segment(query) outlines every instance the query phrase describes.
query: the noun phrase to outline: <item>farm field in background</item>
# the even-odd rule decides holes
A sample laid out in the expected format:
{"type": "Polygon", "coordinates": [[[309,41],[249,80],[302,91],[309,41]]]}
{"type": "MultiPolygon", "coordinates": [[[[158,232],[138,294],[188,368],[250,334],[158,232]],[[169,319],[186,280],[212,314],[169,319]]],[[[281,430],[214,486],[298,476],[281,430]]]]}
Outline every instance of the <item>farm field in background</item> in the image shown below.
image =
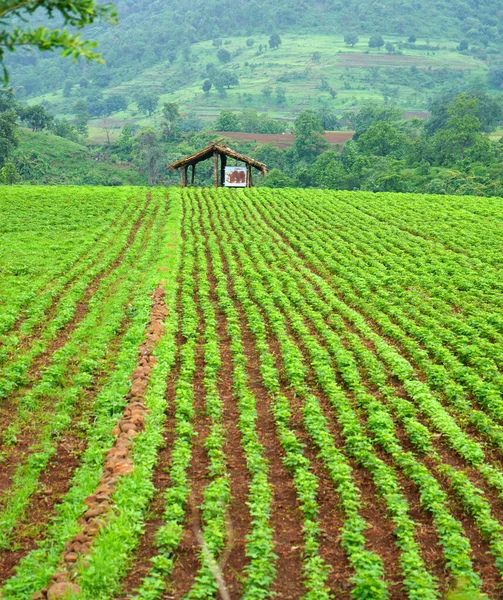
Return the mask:
{"type": "Polygon", "coordinates": [[[60,598],[64,591],[84,599],[232,598],[383,599],[495,599],[503,596],[503,285],[500,269],[503,234],[503,208],[500,199],[297,190],[270,190],[9,187],[2,189],[0,236],[0,599],[60,598]]]}
{"type": "MultiPolygon", "coordinates": [[[[268,47],[268,37],[257,35],[251,48],[246,45],[247,37],[230,37],[225,39],[222,47],[231,53],[232,60],[223,66],[217,59],[218,49],[209,41],[193,44],[189,58],[178,57],[173,63],[165,62],[144,70],[134,79],[117,86],[103,89],[105,95],[122,94],[130,99],[129,109],[114,114],[107,119],[108,127],[122,128],[125,123],[134,123],[141,127],[160,125],[162,119],[160,111],[151,116],[138,113],[133,97],[136,92],[152,92],[160,95],[160,102],[177,102],[182,109],[202,119],[205,125],[215,121],[222,109],[241,110],[245,108],[253,108],[268,113],[273,118],[292,121],[299,112],[309,109],[329,108],[338,113],[357,110],[368,101],[382,102],[385,97],[406,111],[423,112],[427,110],[429,97],[446,82],[470,81],[474,84],[487,75],[487,64],[457,50],[457,41],[442,39],[428,40],[432,47],[440,46],[440,50],[403,49],[403,55],[387,54],[385,50],[368,49],[368,36],[360,36],[360,40],[353,48],[346,45],[342,36],[304,35],[283,35],[281,48],[257,54],[259,46],[268,47]],[[228,89],[224,98],[214,88],[207,97],[202,90],[203,81],[209,76],[205,72],[209,62],[238,76],[239,86],[228,89]],[[286,101],[279,104],[275,101],[274,93],[277,86],[286,92],[286,101]],[[273,93],[267,98],[261,91],[270,85],[273,93]],[[335,89],[338,95],[332,99],[329,88],[335,89]],[[312,57],[319,52],[318,60],[312,57]]],[[[78,85],[67,99],[61,91],[33,98],[30,103],[50,102],[54,113],[66,118],[79,95],[78,85]]],[[[105,134],[102,119],[96,119],[91,123],[90,140],[103,141],[105,134]]],[[[405,37],[386,36],[386,41],[398,45],[405,37]]],[[[425,40],[418,40],[417,45],[426,44],[425,40]]]]}

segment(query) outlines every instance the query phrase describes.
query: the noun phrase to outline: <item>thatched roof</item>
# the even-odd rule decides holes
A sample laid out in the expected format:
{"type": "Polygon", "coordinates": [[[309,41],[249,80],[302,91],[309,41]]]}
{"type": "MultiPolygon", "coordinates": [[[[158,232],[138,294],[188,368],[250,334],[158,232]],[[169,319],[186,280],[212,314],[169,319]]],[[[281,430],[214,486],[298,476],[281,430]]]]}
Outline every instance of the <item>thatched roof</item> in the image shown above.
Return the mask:
{"type": "Polygon", "coordinates": [[[215,151],[220,154],[222,154],[248,164],[260,171],[265,176],[267,173],[267,168],[265,164],[237,152],[217,142],[211,142],[206,148],[187,157],[181,159],[168,166],[168,169],[173,170],[179,169],[179,168],[196,164],[212,157],[215,151]]]}

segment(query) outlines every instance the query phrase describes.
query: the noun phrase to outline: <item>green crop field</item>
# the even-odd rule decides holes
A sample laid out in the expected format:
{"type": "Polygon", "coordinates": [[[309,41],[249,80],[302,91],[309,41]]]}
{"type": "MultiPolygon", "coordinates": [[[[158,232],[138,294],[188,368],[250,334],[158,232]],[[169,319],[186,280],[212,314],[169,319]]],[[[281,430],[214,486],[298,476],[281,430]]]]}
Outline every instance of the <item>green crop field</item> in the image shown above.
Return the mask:
{"type": "Polygon", "coordinates": [[[503,206],[500,199],[274,189],[229,190],[10,186],[0,196],[0,599],[54,599],[281,598],[379,600],[494,599],[503,597],[503,283],[500,266],[503,243],[503,206]]]}

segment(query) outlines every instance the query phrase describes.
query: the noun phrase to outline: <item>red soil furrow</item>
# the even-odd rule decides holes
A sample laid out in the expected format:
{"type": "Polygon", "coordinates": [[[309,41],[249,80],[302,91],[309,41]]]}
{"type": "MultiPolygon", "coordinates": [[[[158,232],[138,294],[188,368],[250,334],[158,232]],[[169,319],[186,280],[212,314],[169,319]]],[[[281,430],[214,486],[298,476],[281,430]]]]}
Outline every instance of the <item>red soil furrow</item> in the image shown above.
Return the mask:
{"type": "Polygon", "coordinates": [[[203,502],[204,489],[209,482],[208,477],[209,459],[204,445],[211,426],[211,421],[205,409],[206,392],[204,386],[204,349],[202,336],[203,318],[199,305],[197,309],[199,321],[199,339],[196,351],[196,369],[193,382],[194,398],[194,429],[196,434],[193,440],[191,464],[188,473],[191,489],[189,503],[187,509],[184,534],[175,557],[176,564],[171,579],[172,583],[169,588],[169,596],[175,598],[183,598],[191,588],[200,565],[199,554],[201,548],[196,535],[202,530],[201,516],[199,508],[203,502]]]}
{"type": "Polygon", "coordinates": [[[168,377],[167,386],[165,396],[167,404],[166,419],[163,435],[163,445],[159,452],[157,464],[154,471],[153,481],[155,492],[144,527],[143,533],[131,567],[122,585],[124,592],[122,597],[127,598],[140,586],[143,578],[147,576],[151,567],[151,560],[157,553],[155,537],[158,530],[164,523],[164,494],[170,485],[169,468],[170,459],[175,437],[175,427],[176,423],[174,399],[176,392],[176,386],[180,371],[180,362],[179,349],[184,341],[179,330],[176,337],[177,349],[177,355],[175,364],[168,377]]]}
{"type": "MultiPolygon", "coordinates": [[[[228,512],[231,538],[228,542],[226,553],[227,559],[223,567],[223,577],[226,584],[231,598],[239,598],[242,590],[242,578],[245,568],[249,561],[245,554],[246,536],[251,531],[251,516],[247,505],[249,490],[248,470],[241,443],[241,433],[237,425],[239,420],[239,411],[237,407],[237,401],[233,393],[233,374],[231,346],[231,339],[227,331],[225,316],[218,306],[215,291],[216,282],[211,271],[208,275],[210,284],[210,297],[215,306],[217,321],[217,331],[220,342],[219,349],[222,363],[218,385],[219,394],[224,404],[223,413],[224,426],[227,433],[224,448],[230,479],[230,487],[231,499],[228,512]]],[[[208,264],[212,263],[209,251],[207,254],[208,264]]]]}
{"type": "Polygon", "coordinates": [[[36,595],[36,598],[60,597],[69,592],[79,592],[78,586],[72,582],[73,567],[80,557],[88,554],[93,541],[104,521],[113,501],[112,496],[119,479],[132,471],[134,467],[131,456],[131,447],[133,439],[143,430],[147,409],[144,399],[151,371],[157,360],[153,353],[155,347],[165,332],[163,324],[168,312],[164,301],[165,291],[160,285],[152,295],[153,304],[150,315],[150,321],[147,327],[146,338],[138,350],[138,365],[132,376],[132,386],[127,396],[128,404],[120,421],[113,431],[117,437],[113,446],[106,456],[103,475],[96,491],[84,501],[88,508],[79,521],[82,530],[65,546],[60,570],[54,575],[49,586],[36,595]]]}
{"type": "MultiPolygon", "coordinates": [[[[4,448],[4,460],[0,477],[0,492],[4,492],[9,487],[11,480],[19,461],[29,453],[38,436],[40,423],[33,419],[23,422],[23,429],[16,434],[16,442],[14,446],[4,448]]],[[[89,302],[99,284],[96,280],[86,293],[88,300],[79,302],[78,313],[75,320],[62,330],[62,336],[55,341],[56,347],[52,346],[53,353],[69,340],[71,334],[85,317],[89,307],[89,302]]],[[[25,392],[20,390],[16,393],[11,395],[9,401],[0,408],[0,431],[4,431],[12,420],[12,414],[16,412],[15,404],[25,392]]],[[[132,231],[127,245],[111,268],[99,276],[100,281],[104,277],[118,267],[124,255],[135,239],[132,231]]],[[[77,368],[77,362],[71,362],[68,368],[67,374],[74,373],[77,368]]],[[[49,366],[51,354],[48,350],[44,366],[49,366]]],[[[135,235],[141,223],[139,219],[135,225],[135,235]]],[[[154,221],[154,216],[146,229],[150,232],[150,226],[154,221]]],[[[51,411],[51,404],[46,409],[51,411]]],[[[37,376],[42,375],[41,370],[37,376]]],[[[42,398],[39,404],[44,401],[42,398]]],[[[30,371],[36,367],[34,365],[30,371]]]]}
{"type": "Polygon", "coordinates": [[[86,448],[86,441],[73,424],[88,423],[92,420],[92,409],[96,397],[99,393],[110,371],[114,367],[115,359],[119,350],[121,341],[127,329],[128,319],[126,318],[121,325],[116,337],[109,346],[107,366],[103,368],[96,378],[91,388],[87,390],[79,403],[78,410],[69,429],[63,436],[57,446],[56,451],[39,479],[39,492],[32,497],[30,504],[26,511],[26,517],[20,525],[13,551],[4,551],[0,556],[0,582],[8,579],[13,573],[14,568],[24,556],[34,549],[43,538],[50,519],[54,514],[55,508],[61,501],[70,488],[73,474],[79,463],[80,457],[86,448]]]}
{"type": "MultiPolygon", "coordinates": [[[[274,530],[275,553],[278,557],[276,580],[272,591],[280,598],[299,598],[306,592],[302,582],[302,555],[304,542],[301,531],[302,514],[297,499],[293,481],[282,460],[285,454],[278,437],[271,408],[271,398],[262,383],[260,368],[253,335],[248,328],[246,319],[232,290],[228,290],[240,318],[241,332],[245,355],[247,359],[247,370],[249,387],[257,401],[256,407],[258,416],[257,425],[260,442],[265,449],[265,455],[270,467],[269,476],[273,491],[273,501],[271,513],[271,525],[274,530]]],[[[222,256],[225,275],[230,279],[229,270],[224,256],[222,256]]]]}
{"type": "MultiPolygon", "coordinates": [[[[57,337],[50,342],[44,352],[37,356],[28,370],[26,377],[27,383],[15,393],[11,394],[0,407],[0,429],[3,429],[3,416],[11,417],[14,407],[22,392],[36,383],[41,376],[44,369],[50,364],[52,355],[67,343],[73,333],[88,313],[90,300],[98,288],[102,280],[111,274],[122,262],[125,255],[133,243],[144,218],[145,211],[151,200],[151,192],[147,196],[147,202],[139,217],[131,230],[126,243],[119,255],[107,269],[97,275],[87,288],[81,300],[77,302],[73,319],[59,331],[57,337]]],[[[46,322],[54,316],[56,307],[53,303],[53,309],[47,317],[46,322]]],[[[36,341],[35,333],[29,336],[30,341],[36,341]]]]}
{"type": "Polygon", "coordinates": [[[273,490],[273,502],[271,514],[271,524],[274,530],[275,553],[278,557],[276,582],[272,588],[277,598],[301,598],[305,592],[302,582],[302,556],[304,545],[301,529],[302,517],[291,474],[287,470],[283,462],[285,454],[278,437],[271,409],[271,398],[261,382],[260,364],[255,350],[253,334],[248,330],[245,315],[240,311],[241,330],[245,354],[248,362],[247,367],[250,388],[256,397],[258,418],[257,423],[260,441],[265,449],[265,456],[270,466],[270,480],[273,490]]]}
{"type": "Polygon", "coordinates": [[[343,524],[343,518],[338,507],[340,500],[333,483],[319,456],[319,452],[312,442],[303,424],[302,409],[302,402],[289,386],[280,357],[281,351],[278,341],[271,335],[268,340],[270,350],[277,360],[275,365],[279,372],[281,385],[281,393],[288,398],[293,414],[290,425],[304,446],[304,453],[311,463],[312,469],[318,480],[318,490],[317,499],[319,507],[319,519],[321,531],[319,554],[331,568],[327,583],[336,600],[346,600],[351,587],[350,578],[354,573],[349,564],[347,557],[341,544],[341,532],[343,524]]]}
{"type": "MultiPolygon", "coordinates": [[[[472,546],[474,566],[482,575],[486,591],[492,599],[496,584],[501,578],[494,564],[489,547],[477,529],[472,517],[459,508],[459,501],[455,498],[445,477],[439,476],[435,464],[429,459],[419,459],[435,476],[451,499],[450,508],[452,514],[461,523],[472,546]]],[[[426,522],[426,527],[421,527],[418,531],[419,535],[423,536],[429,532],[429,541],[424,540],[422,548],[428,548],[427,552],[430,557],[434,557],[432,563],[426,563],[430,568],[434,568],[434,573],[443,588],[448,585],[442,565],[444,561],[431,518],[418,504],[419,499],[417,491],[412,483],[400,476],[402,482],[408,490],[407,497],[410,502],[415,500],[412,505],[419,509],[420,513],[416,511],[416,515],[422,514],[426,522]]],[[[503,523],[503,514],[501,501],[482,478],[472,469],[468,469],[466,464],[438,435],[432,443],[444,463],[466,471],[470,470],[470,478],[475,485],[484,491],[487,500],[492,499],[491,506],[498,521],[503,523]]],[[[415,449],[401,426],[396,423],[395,432],[404,450],[417,454],[415,449]]],[[[396,395],[411,400],[400,381],[388,373],[389,379],[387,383],[395,389],[396,395]]],[[[372,352],[376,353],[374,345],[371,341],[361,338],[362,343],[372,352]]],[[[350,322],[344,319],[345,325],[350,332],[359,335],[350,322]]],[[[418,415],[416,420],[428,428],[428,423],[418,415]]],[[[368,391],[379,397],[375,390],[370,388],[368,391]]],[[[418,541],[422,541],[420,537],[416,537],[418,541]]],[[[317,292],[320,291],[314,286],[317,292]]],[[[422,380],[426,379],[421,375],[422,380]]]]}

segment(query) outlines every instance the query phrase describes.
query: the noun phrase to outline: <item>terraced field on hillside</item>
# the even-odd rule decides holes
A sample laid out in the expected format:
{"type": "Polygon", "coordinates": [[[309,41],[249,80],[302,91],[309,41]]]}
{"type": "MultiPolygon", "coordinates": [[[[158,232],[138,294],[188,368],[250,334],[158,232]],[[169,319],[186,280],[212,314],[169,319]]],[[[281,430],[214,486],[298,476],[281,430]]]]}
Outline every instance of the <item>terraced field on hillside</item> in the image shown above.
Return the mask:
{"type": "Polygon", "coordinates": [[[503,281],[500,268],[503,243],[503,207],[498,199],[288,190],[45,188],[3,188],[0,200],[0,598],[214,598],[409,599],[503,598],[503,281]]]}

